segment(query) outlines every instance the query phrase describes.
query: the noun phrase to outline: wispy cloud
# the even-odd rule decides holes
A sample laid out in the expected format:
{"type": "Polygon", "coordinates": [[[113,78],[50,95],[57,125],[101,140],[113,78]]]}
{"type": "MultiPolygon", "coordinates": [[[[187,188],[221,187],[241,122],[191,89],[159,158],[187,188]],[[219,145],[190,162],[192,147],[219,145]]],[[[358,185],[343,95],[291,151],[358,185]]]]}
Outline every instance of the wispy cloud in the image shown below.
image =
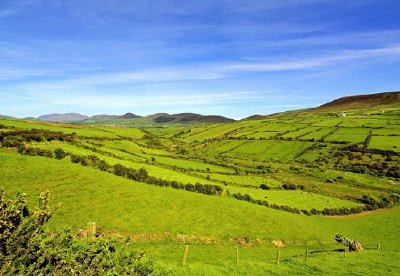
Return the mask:
{"type": "MultiPolygon", "coordinates": [[[[198,65],[175,67],[158,68],[142,70],[92,74],[67,79],[40,81],[22,84],[19,88],[25,90],[50,90],[80,88],[108,84],[119,84],[140,83],[147,82],[151,83],[158,82],[175,82],[205,80],[212,80],[228,78],[234,75],[249,72],[265,72],[303,70],[333,66],[340,64],[346,65],[350,61],[353,65],[355,61],[368,62],[375,62],[378,60],[386,61],[400,58],[400,46],[394,46],[385,48],[371,49],[351,50],[317,57],[285,59],[269,62],[260,62],[258,63],[250,62],[198,65]]],[[[33,70],[27,70],[17,71],[0,69],[0,79],[4,79],[18,77],[18,74],[27,75],[42,75],[43,73],[33,70]]]]}

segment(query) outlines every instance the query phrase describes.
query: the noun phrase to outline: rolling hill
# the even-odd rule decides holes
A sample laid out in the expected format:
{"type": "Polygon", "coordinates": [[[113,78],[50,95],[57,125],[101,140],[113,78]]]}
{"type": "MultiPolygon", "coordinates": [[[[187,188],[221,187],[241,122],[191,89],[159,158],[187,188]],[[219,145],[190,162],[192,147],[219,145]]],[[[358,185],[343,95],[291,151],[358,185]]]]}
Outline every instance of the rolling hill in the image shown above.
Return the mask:
{"type": "Polygon", "coordinates": [[[137,126],[144,126],[162,124],[191,124],[206,123],[206,124],[235,122],[235,120],[221,116],[215,115],[204,115],[192,113],[181,113],[177,114],[159,113],[154,114],[143,117],[138,116],[131,113],[126,114],[122,116],[104,115],[94,116],[83,121],[80,123],[85,124],[99,125],[103,124],[112,125],[137,126]]]}
{"type": "Polygon", "coordinates": [[[55,114],[51,114],[43,115],[36,118],[39,120],[53,122],[72,122],[84,120],[89,118],[90,117],[77,113],[67,113],[63,114],[53,113],[55,114]]]}
{"type": "Polygon", "coordinates": [[[127,113],[123,115],[108,115],[104,114],[100,115],[95,115],[89,118],[93,120],[98,119],[132,119],[139,118],[143,117],[132,113],[127,113]]]}
{"type": "Polygon", "coordinates": [[[363,109],[372,107],[376,108],[380,106],[400,106],[400,92],[386,92],[382,93],[378,93],[372,94],[351,96],[343,97],[322,105],[317,108],[319,110],[338,110],[359,109],[363,109]]]}
{"type": "Polygon", "coordinates": [[[389,104],[384,107],[381,100],[377,105],[382,112],[365,116],[350,111],[346,117],[333,116],[328,112],[296,111],[232,122],[205,124],[186,124],[181,122],[203,119],[195,114],[160,114],[134,119],[98,119],[103,125],[78,125],[0,118],[0,182],[9,198],[21,191],[28,194],[28,199],[31,203],[40,191],[49,190],[53,196],[53,204],[62,203],[48,225],[49,230],[70,228],[79,234],[88,222],[95,221],[101,230],[102,237],[129,239],[132,248],[146,251],[148,258],[165,267],[174,275],[348,274],[399,274],[400,239],[397,233],[400,215],[400,108],[389,104]],[[366,250],[343,253],[343,247],[332,240],[336,232],[361,242],[366,250]],[[153,122],[159,119],[158,123],[144,127],[109,126],[110,122],[139,120],[153,122]],[[187,244],[190,248],[186,266],[181,265],[183,250],[187,244]],[[280,265],[276,264],[277,254],[282,254],[280,265]]]}

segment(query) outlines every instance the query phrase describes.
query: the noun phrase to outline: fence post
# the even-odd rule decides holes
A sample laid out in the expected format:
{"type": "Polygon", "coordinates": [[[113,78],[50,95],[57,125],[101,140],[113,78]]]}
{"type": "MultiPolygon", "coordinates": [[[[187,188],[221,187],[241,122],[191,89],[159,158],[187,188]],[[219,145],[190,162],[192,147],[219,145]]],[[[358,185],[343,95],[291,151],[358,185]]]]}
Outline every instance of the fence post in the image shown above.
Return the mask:
{"type": "Polygon", "coordinates": [[[87,222],[87,227],[86,231],[87,237],[88,239],[94,237],[96,234],[96,223],[94,222],[89,222],[88,224],[87,222]]]}
{"type": "Polygon", "coordinates": [[[276,258],[276,264],[279,264],[280,262],[281,252],[282,251],[278,250],[276,258]]]}
{"type": "Polygon", "coordinates": [[[239,247],[237,244],[236,249],[236,265],[240,264],[239,263],[239,247]]]}
{"type": "Polygon", "coordinates": [[[379,242],[377,245],[377,251],[380,251],[380,246],[381,246],[379,242]]]}
{"type": "Polygon", "coordinates": [[[344,257],[346,257],[347,248],[345,246],[344,251],[344,257]]]}
{"type": "Polygon", "coordinates": [[[309,257],[309,250],[307,246],[306,251],[306,261],[308,261],[309,257]]]}
{"type": "Polygon", "coordinates": [[[189,245],[185,245],[184,253],[182,261],[182,266],[185,266],[186,264],[187,257],[189,249],[189,245]]]}

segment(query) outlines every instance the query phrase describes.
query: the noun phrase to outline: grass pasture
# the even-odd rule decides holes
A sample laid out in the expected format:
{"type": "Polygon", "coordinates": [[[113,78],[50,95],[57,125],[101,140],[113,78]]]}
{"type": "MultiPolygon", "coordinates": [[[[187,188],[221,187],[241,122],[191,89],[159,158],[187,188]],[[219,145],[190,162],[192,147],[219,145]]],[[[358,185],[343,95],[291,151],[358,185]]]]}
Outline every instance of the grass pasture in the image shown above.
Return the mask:
{"type": "Polygon", "coordinates": [[[396,231],[400,225],[397,219],[400,213],[400,209],[396,208],[379,213],[352,218],[338,218],[310,217],[292,214],[230,199],[211,197],[165,188],[154,187],[131,181],[67,162],[38,157],[19,156],[12,153],[0,152],[1,170],[0,179],[10,197],[20,190],[27,191],[29,200],[33,200],[40,190],[50,190],[53,196],[52,203],[62,202],[62,205],[53,217],[49,226],[53,228],[71,227],[76,228],[83,227],[87,221],[95,221],[105,231],[116,233],[129,233],[136,237],[148,237],[132,243],[135,248],[142,249],[156,262],[169,268],[174,275],[235,274],[295,273],[327,274],[346,273],[348,265],[353,264],[352,271],[356,273],[396,274],[400,269],[396,260],[400,255],[397,250],[400,241],[396,231]],[[381,242],[382,251],[367,250],[362,252],[349,253],[344,258],[343,253],[330,251],[341,247],[334,244],[330,239],[336,231],[358,239],[371,249],[381,242]],[[239,247],[240,264],[235,264],[235,244],[230,240],[242,236],[249,237],[251,245],[239,247]],[[275,264],[277,249],[270,244],[273,239],[283,240],[287,246],[281,250],[282,257],[280,265],[275,264]],[[190,248],[186,266],[182,268],[181,263],[184,244],[189,244],[190,248]],[[304,254],[306,245],[310,250],[310,257],[306,263],[304,254]],[[380,265],[383,261],[389,263],[384,266],[380,265]],[[374,227],[378,224],[385,227],[374,227]]]}
{"type": "Polygon", "coordinates": [[[369,133],[369,129],[367,128],[347,128],[341,127],[333,134],[329,135],[326,140],[328,141],[345,142],[356,143],[360,143],[364,142],[367,137],[369,133]]]}
{"type": "Polygon", "coordinates": [[[400,152],[400,136],[372,136],[371,140],[369,144],[369,148],[373,149],[388,150],[394,151],[396,152],[400,152]]]}
{"type": "Polygon", "coordinates": [[[51,204],[61,203],[47,227],[51,230],[70,228],[77,232],[91,221],[95,221],[105,236],[132,238],[131,247],[146,251],[146,256],[165,268],[173,275],[281,275],[304,274],[399,275],[400,239],[398,232],[400,225],[400,205],[357,214],[332,216],[298,214],[259,205],[255,201],[234,199],[233,193],[247,194],[254,199],[265,200],[270,204],[308,210],[316,209],[364,206],[366,200],[378,202],[400,193],[399,178],[396,174],[399,158],[400,138],[399,118],[394,111],[365,116],[353,109],[343,118],[332,113],[312,114],[307,111],[273,116],[254,121],[249,120],[224,124],[170,125],[156,125],[129,127],[129,120],[121,122],[121,126],[87,125],[70,125],[8,119],[0,119],[0,125],[16,127],[1,129],[0,152],[0,186],[5,187],[7,197],[13,197],[20,191],[27,193],[29,201],[34,201],[40,191],[49,190],[52,195],[51,204]],[[76,155],[94,155],[112,165],[119,164],[136,169],[144,168],[150,176],[172,181],[218,185],[224,189],[223,194],[212,196],[169,187],[160,187],[134,181],[114,174],[113,167],[107,173],[95,168],[71,163],[70,156],[60,160],[38,156],[30,156],[16,153],[19,147],[9,145],[8,131],[33,128],[69,133],[76,132],[76,137],[67,143],[42,137],[36,142],[24,142],[24,135],[16,138],[27,146],[50,150],[59,148],[76,155]],[[332,242],[334,233],[340,233],[350,238],[359,240],[366,247],[365,251],[342,253],[343,247],[332,242]],[[187,265],[181,266],[184,245],[189,245],[187,265]],[[275,239],[281,241],[286,245],[279,249],[272,244],[275,239]],[[278,249],[282,255],[279,266],[275,263],[278,249]],[[283,190],[282,184],[290,185],[296,190],[283,190]],[[236,264],[236,249],[239,245],[239,264],[236,264]],[[305,259],[305,248],[310,249],[309,260],[305,259]],[[259,187],[265,183],[270,189],[265,191],[259,187]],[[376,250],[377,243],[381,244],[381,251],[376,250]]]}

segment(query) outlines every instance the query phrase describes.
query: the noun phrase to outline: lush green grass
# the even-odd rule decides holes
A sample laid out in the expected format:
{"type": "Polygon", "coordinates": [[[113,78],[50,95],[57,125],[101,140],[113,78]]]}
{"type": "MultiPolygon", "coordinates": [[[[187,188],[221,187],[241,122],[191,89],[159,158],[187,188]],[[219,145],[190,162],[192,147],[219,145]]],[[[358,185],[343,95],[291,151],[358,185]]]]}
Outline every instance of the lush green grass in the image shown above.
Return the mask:
{"type": "Polygon", "coordinates": [[[369,133],[369,129],[367,128],[343,128],[341,127],[335,132],[329,136],[326,140],[329,141],[342,141],[354,143],[360,143],[364,142],[367,137],[369,133]]]}
{"type": "Polygon", "coordinates": [[[258,187],[262,184],[266,184],[270,187],[281,187],[282,183],[275,179],[267,175],[259,176],[260,175],[244,174],[237,175],[231,174],[208,173],[203,173],[201,174],[205,177],[209,176],[211,180],[215,179],[224,182],[228,184],[232,184],[238,186],[251,186],[258,187]]]}
{"type": "Polygon", "coordinates": [[[322,119],[317,121],[311,126],[328,127],[332,127],[340,125],[344,120],[343,118],[339,118],[335,117],[330,119],[320,118],[322,119]]]}
{"type": "Polygon", "coordinates": [[[7,126],[14,126],[19,128],[28,129],[32,129],[32,128],[48,130],[56,132],[60,131],[67,134],[75,133],[79,136],[85,137],[104,138],[116,138],[118,137],[115,133],[94,128],[89,126],[69,125],[53,123],[49,123],[33,121],[14,120],[2,119],[0,117],[0,124],[7,126]]]}
{"type": "MultiPolygon", "coordinates": [[[[69,227],[76,230],[85,226],[88,221],[96,221],[107,235],[133,235],[132,246],[145,249],[149,256],[170,269],[174,275],[214,275],[317,274],[398,274],[400,270],[397,260],[400,256],[398,230],[400,226],[400,207],[354,216],[338,218],[287,213],[225,196],[210,196],[138,183],[111,174],[70,162],[69,157],[63,160],[19,155],[15,150],[0,149],[0,186],[6,186],[7,196],[14,196],[17,191],[27,192],[30,201],[41,191],[49,189],[54,196],[53,203],[63,202],[49,224],[50,229],[69,227]],[[378,243],[382,244],[383,252],[369,251],[349,254],[345,259],[343,253],[330,251],[341,247],[331,241],[335,232],[361,241],[366,247],[373,247],[378,243]],[[282,261],[280,265],[274,265],[277,250],[270,242],[275,239],[282,240],[287,245],[282,250],[282,261]],[[235,264],[235,239],[245,237],[250,240],[250,246],[240,246],[240,265],[235,264]],[[188,265],[183,268],[180,264],[184,244],[190,244],[188,265]],[[313,251],[308,262],[303,259],[306,245],[313,251]]],[[[231,193],[246,193],[257,199],[266,199],[270,204],[286,205],[300,209],[353,207],[359,204],[351,200],[367,195],[377,198],[400,192],[398,179],[374,176],[374,172],[358,173],[341,171],[336,166],[352,162],[384,167],[396,165],[397,155],[390,158],[379,152],[350,152],[341,142],[363,144],[372,129],[372,136],[368,149],[400,151],[400,121],[396,113],[362,116],[356,111],[349,111],[347,117],[342,117],[299,113],[295,116],[277,116],[255,121],[245,121],[226,124],[180,126],[172,125],[143,129],[125,127],[68,125],[5,119],[0,119],[0,124],[27,129],[36,128],[77,134],[77,140],[71,144],[57,141],[29,144],[51,150],[59,147],[71,153],[82,155],[95,155],[112,165],[119,163],[136,169],[145,168],[151,176],[187,183],[219,184],[231,193]],[[303,185],[306,191],[286,191],[277,189],[284,183],[303,185]],[[259,190],[260,183],[268,184],[273,190],[259,190]],[[82,144],[107,153],[83,149],[82,144]],[[304,140],[323,138],[324,141],[312,142],[304,140]]]]}
{"type": "MultiPolygon", "coordinates": [[[[392,217],[398,215],[399,208],[395,208],[376,215],[362,216],[352,219],[341,219],[318,217],[309,217],[275,210],[229,198],[214,196],[209,196],[168,188],[161,188],[135,182],[93,169],[70,163],[66,160],[57,160],[40,157],[21,156],[14,153],[0,152],[1,170],[0,179],[9,196],[21,190],[27,192],[31,200],[42,190],[50,190],[54,197],[54,202],[63,202],[63,206],[51,222],[54,226],[59,225],[77,227],[84,225],[87,221],[94,220],[105,228],[131,232],[182,233],[204,236],[212,236],[218,239],[224,239],[238,235],[246,235],[263,239],[278,238],[290,241],[303,240],[327,241],[331,239],[331,231],[335,230],[339,231],[341,227],[352,234],[357,233],[366,238],[367,234],[358,228],[352,229],[350,222],[361,221],[367,225],[382,219],[382,223],[392,217]],[[259,221],[263,221],[264,228],[259,227],[259,221]],[[222,227],[212,227],[215,223],[222,227]],[[296,227],[296,232],[292,232],[292,227],[296,227]],[[193,224],[193,217],[197,222],[193,224]]],[[[400,222],[396,220],[386,227],[392,229],[400,222]]],[[[372,233],[378,235],[380,230],[372,228],[367,230],[372,233]]],[[[389,237],[396,237],[393,241],[400,240],[396,233],[390,233],[389,237]]]]}
{"type": "Polygon", "coordinates": [[[308,127],[310,128],[305,127],[307,128],[302,128],[298,130],[282,135],[282,137],[287,138],[298,138],[300,136],[305,136],[306,134],[313,133],[320,129],[319,127],[308,127]]]}
{"type": "Polygon", "coordinates": [[[117,134],[119,136],[125,137],[126,138],[137,139],[142,138],[144,134],[140,129],[136,128],[120,127],[117,126],[111,127],[100,126],[95,128],[99,129],[104,130],[109,132],[117,134]]]}
{"type": "Polygon", "coordinates": [[[175,275],[232,274],[255,274],[276,273],[280,274],[303,273],[327,274],[346,273],[349,265],[354,273],[397,274],[400,268],[396,260],[399,256],[400,239],[397,232],[400,226],[400,208],[395,208],[379,213],[351,218],[311,217],[283,212],[228,198],[201,195],[183,191],[144,185],[89,168],[63,161],[38,157],[32,157],[0,152],[0,182],[6,187],[7,195],[12,196],[18,191],[22,190],[28,193],[29,200],[33,200],[40,190],[50,190],[53,196],[53,203],[62,202],[62,206],[56,212],[50,223],[50,228],[69,227],[75,229],[82,227],[89,221],[95,221],[104,230],[144,237],[145,239],[131,244],[137,249],[145,249],[148,254],[159,263],[168,267],[175,275]],[[382,246],[382,252],[370,251],[349,254],[344,258],[343,253],[326,251],[311,253],[309,261],[305,262],[304,249],[307,243],[311,251],[327,250],[341,248],[332,242],[332,236],[336,231],[357,239],[369,248],[380,242],[382,246]],[[240,247],[240,266],[235,265],[235,246],[231,239],[244,236],[249,237],[252,245],[248,247],[240,247]],[[274,265],[277,250],[269,242],[273,239],[283,240],[287,246],[281,250],[282,260],[280,265],[274,265]],[[184,242],[190,244],[187,267],[180,266],[184,242]]]}
{"type": "Polygon", "coordinates": [[[372,136],[371,140],[369,144],[369,148],[376,149],[385,150],[389,150],[393,151],[400,152],[400,136],[372,136]]]}
{"type": "Polygon", "coordinates": [[[110,165],[121,164],[127,167],[138,169],[142,168],[146,169],[150,176],[152,176],[172,181],[177,181],[183,183],[190,183],[194,184],[198,183],[207,184],[214,184],[214,182],[182,172],[167,168],[158,166],[155,164],[150,164],[150,162],[144,163],[140,160],[139,160],[134,156],[132,156],[123,152],[119,155],[122,159],[117,158],[75,146],[67,143],[54,142],[52,143],[43,143],[33,144],[37,147],[51,149],[61,148],[69,153],[80,155],[94,155],[105,161],[110,165]]]}
{"type": "Polygon", "coordinates": [[[233,169],[228,168],[207,163],[198,161],[175,158],[162,156],[153,156],[155,160],[156,163],[159,163],[171,166],[175,166],[181,168],[187,169],[195,171],[199,170],[202,171],[218,172],[227,173],[233,173],[233,169]]]}
{"type": "Polygon", "coordinates": [[[229,156],[251,159],[260,160],[272,160],[285,161],[292,160],[307,148],[311,146],[312,144],[308,142],[292,141],[294,142],[282,141],[277,141],[268,140],[264,141],[247,141],[238,147],[226,153],[229,156]]]}
{"type": "Polygon", "coordinates": [[[312,139],[317,140],[321,139],[332,132],[332,131],[336,129],[332,127],[321,127],[316,129],[312,132],[301,137],[303,139],[312,139]]]}
{"type": "Polygon", "coordinates": [[[345,207],[349,208],[361,205],[357,203],[332,197],[301,191],[268,190],[263,190],[259,189],[228,186],[226,189],[233,193],[249,194],[253,199],[267,200],[271,204],[283,205],[290,206],[295,208],[311,210],[313,208],[321,210],[325,208],[338,208],[345,207]]]}

